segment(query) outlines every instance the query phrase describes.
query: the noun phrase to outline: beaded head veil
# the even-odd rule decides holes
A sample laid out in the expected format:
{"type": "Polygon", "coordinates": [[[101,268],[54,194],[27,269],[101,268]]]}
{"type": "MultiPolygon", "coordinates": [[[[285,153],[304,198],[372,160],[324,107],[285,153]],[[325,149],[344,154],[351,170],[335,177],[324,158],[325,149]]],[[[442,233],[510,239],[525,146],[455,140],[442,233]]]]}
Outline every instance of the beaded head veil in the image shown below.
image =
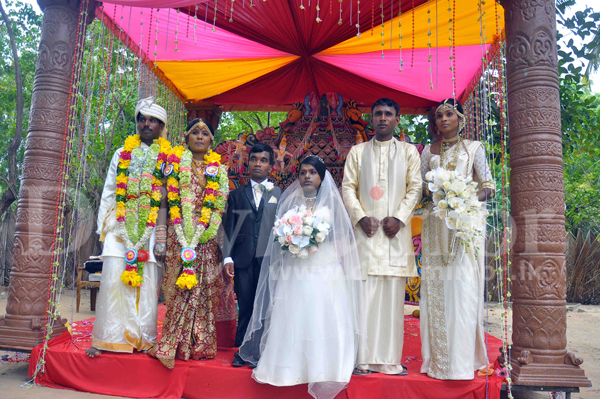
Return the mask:
{"type": "Polygon", "coordinates": [[[440,105],[436,109],[435,114],[449,110],[451,110],[456,113],[459,119],[458,133],[460,134],[463,130],[466,124],[466,119],[463,113],[459,111],[456,105],[457,103],[454,99],[449,98],[442,101],[440,105]]]}
{"type": "Polygon", "coordinates": [[[191,121],[187,125],[186,129],[181,138],[181,145],[186,146],[186,138],[190,133],[196,129],[202,130],[206,130],[209,134],[212,142],[214,141],[214,136],[210,128],[201,118],[196,118],[191,121]]]}

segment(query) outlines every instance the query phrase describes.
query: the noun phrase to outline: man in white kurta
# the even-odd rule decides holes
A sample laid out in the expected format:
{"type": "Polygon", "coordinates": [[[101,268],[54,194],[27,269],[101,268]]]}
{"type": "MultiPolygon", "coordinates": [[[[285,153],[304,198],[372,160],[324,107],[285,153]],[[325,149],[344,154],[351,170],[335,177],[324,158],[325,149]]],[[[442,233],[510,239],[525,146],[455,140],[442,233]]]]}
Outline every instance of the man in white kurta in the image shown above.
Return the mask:
{"type": "MultiPolygon", "coordinates": [[[[93,346],[85,352],[91,357],[98,356],[101,350],[132,353],[134,349],[141,351],[149,349],[156,341],[158,294],[160,271],[155,255],[156,236],[154,228],[146,247],[150,256],[144,265],[143,283],[141,287],[134,288],[123,283],[120,277],[126,266],[124,256],[127,249],[123,241],[116,233],[116,182],[118,162],[123,146],[114,153],[107,174],[98,214],[98,234],[104,243],[102,255],[103,265],[100,293],[97,302],[95,319],[91,342],[93,346]]],[[[135,109],[137,131],[141,139],[140,147],[146,154],[154,138],[165,137],[167,118],[165,109],[154,103],[151,97],[140,101],[135,109]]]]}
{"type": "Polygon", "coordinates": [[[402,365],[402,356],[404,329],[404,303],[406,278],[418,276],[414,255],[410,222],[416,207],[421,198],[420,156],[415,146],[393,138],[394,127],[399,123],[398,106],[393,100],[380,99],[373,105],[371,122],[375,130],[375,139],[354,146],[349,153],[346,161],[342,188],[344,201],[354,225],[364,283],[367,339],[359,345],[356,374],[372,371],[389,374],[405,374],[406,370],[402,365]]]}

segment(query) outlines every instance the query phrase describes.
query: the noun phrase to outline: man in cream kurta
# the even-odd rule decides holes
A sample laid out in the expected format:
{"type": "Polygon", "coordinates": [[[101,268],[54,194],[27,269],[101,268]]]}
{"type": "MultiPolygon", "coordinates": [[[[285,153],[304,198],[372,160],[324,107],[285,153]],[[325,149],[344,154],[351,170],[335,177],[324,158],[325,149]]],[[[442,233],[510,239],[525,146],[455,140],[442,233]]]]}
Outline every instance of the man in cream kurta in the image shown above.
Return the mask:
{"type": "MultiPolygon", "coordinates": [[[[141,287],[133,288],[124,284],[120,277],[126,266],[124,256],[127,249],[123,241],[116,232],[116,211],[117,167],[123,146],[114,153],[108,170],[98,213],[98,233],[104,244],[102,254],[103,266],[100,293],[97,301],[96,314],[91,340],[92,347],[85,352],[91,358],[100,355],[100,350],[119,352],[131,352],[135,349],[141,351],[146,350],[156,342],[157,334],[157,319],[158,291],[160,279],[159,265],[154,253],[162,255],[165,249],[156,251],[156,229],[153,230],[146,247],[150,256],[144,265],[144,281],[141,287]]],[[[159,137],[166,138],[167,112],[150,98],[139,101],[135,111],[137,132],[141,140],[140,148],[146,153],[153,141],[159,137]]],[[[166,217],[165,210],[160,210],[157,225],[165,225],[166,217]]]]}
{"type": "Polygon", "coordinates": [[[399,123],[398,106],[394,101],[383,98],[373,104],[371,122],[375,129],[375,138],[366,143],[361,143],[351,148],[346,161],[342,189],[344,202],[354,225],[365,289],[367,339],[359,345],[356,374],[374,371],[389,374],[405,374],[407,370],[401,365],[404,333],[404,303],[406,278],[418,276],[413,250],[410,223],[415,209],[421,198],[422,181],[420,171],[420,156],[415,146],[393,138],[394,127],[399,123]]]}

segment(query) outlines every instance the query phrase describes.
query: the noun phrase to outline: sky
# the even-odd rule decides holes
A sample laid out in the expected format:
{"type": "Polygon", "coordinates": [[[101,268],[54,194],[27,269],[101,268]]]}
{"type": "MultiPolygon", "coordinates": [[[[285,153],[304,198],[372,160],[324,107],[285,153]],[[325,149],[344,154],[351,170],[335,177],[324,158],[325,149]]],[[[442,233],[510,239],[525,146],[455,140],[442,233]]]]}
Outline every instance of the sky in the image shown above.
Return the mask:
{"type": "MultiPolygon", "coordinates": [[[[592,8],[595,12],[600,12],[600,0],[578,0],[576,4],[569,9],[567,16],[571,15],[578,11],[584,10],[586,6],[592,8]]],[[[591,75],[590,79],[592,83],[591,87],[591,91],[596,93],[600,93],[600,69],[591,75]]],[[[571,33],[567,31],[563,33],[564,36],[563,40],[568,41],[571,37],[575,43],[581,43],[582,41],[579,36],[571,34],[571,33]]],[[[36,0],[20,0],[33,5],[36,11],[41,12],[36,0]]]]}

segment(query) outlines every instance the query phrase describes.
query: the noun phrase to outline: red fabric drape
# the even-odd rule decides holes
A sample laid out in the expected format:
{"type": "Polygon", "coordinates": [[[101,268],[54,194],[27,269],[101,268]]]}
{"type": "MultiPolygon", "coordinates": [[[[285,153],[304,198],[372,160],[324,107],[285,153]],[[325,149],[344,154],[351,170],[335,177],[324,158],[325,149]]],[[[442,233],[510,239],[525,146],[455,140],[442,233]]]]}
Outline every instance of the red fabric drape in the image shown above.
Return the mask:
{"type": "Polygon", "coordinates": [[[373,102],[382,97],[387,97],[393,99],[400,104],[414,109],[435,106],[434,102],[383,86],[331,65],[312,57],[300,59],[248,83],[219,95],[206,99],[206,101],[224,105],[237,104],[262,104],[271,105],[292,104],[297,101],[303,101],[307,93],[313,92],[320,93],[335,92],[341,94],[344,99],[357,99],[358,106],[370,107],[373,102]],[[268,86],[272,90],[264,90],[268,86]],[[359,92],[361,97],[356,97],[359,92]]]}
{"type": "MultiPolygon", "coordinates": [[[[293,55],[306,56],[312,55],[349,39],[357,34],[357,12],[356,1],[353,1],[352,16],[350,12],[350,1],[342,2],[342,25],[338,25],[339,17],[339,2],[332,0],[332,12],[329,14],[329,1],[321,0],[319,14],[322,22],[317,23],[316,0],[308,7],[308,0],[304,0],[305,10],[300,9],[300,0],[269,0],[265,2],[258,0],[254,1],[255,7],[250,8],[248,0],[244,9],[239,0],[235,4],[233,18],[233,22],[229,22],[230,11],[225,9],[226,1],[219,1],[216,26],[254,41],[293,55]]],[[[370,34],[372,22],[376,28],[382,23],[381,14],[383,12],[385,22],[391,20],[392,2],[394,17],[399,13],[399,1],[392,0],[360,0],[360,24],[362,34],[370,34]]],[[[210,23],[214,15],[214,3],[210,2],[199,7],[197,14],[204,17],[207,8],[210,23]]],[[[408,12],[412,7],[412,1],[402,1],[402,12],[408,12]]],[[[195,11],[195,7],[189,7],[184,11],[193,16],[195,11]]],[[[415,8],[427,0],[414,0],[415,8]]],[[[374,34],[380,35],[375,28],[374,34]]]]}
{"type": "MultiPolygon", "coordinates": [[[[77,323],[73,327],[73,342],[68,332],[50,341],[46,357],[46,372],[37,376],[36,383],[53,388],[72,389],[87,392],[137,398],[178,398],[185,397],[189,399],[212,398],[261,398],[310,399],[306,384],[289,387],[276,387],[255,382],[251,377],[251,370],[247,368],[232,368],[231,362],[236,349],[220,347],[215,359],[204,361],[177,361],[174,370],[168,370],[157,360],[139,353],[127,354],[105,352],[93,360],[85,355],[85,349],[90,348],[89,335],[91,328],[92,319],[77,323]]],[[[421,348],[418,319],[406,315],[403,364],[409,369],[409,375],[402,377],[374,373],[368,376],[353,376],[347,388],[338,395],[336,399],[389,398],[403,397],[412,398],[443,398],[447,399],[486,398],[499,399],[502,380],[494,375],[487,377],[477,376],[472,381],[441,381],[432,379],[419,372],[421,364],[421,348]]],[[[502,344],[500,339],[487,335],[488,351],[491,360],[496,357],[502,344]]],[[[33,349],[28,374],[33,375],[41,349],[41,345],[33,349]]],[[[164,316],[164,306],[159,306],[159,334],[164,316]]]]}

